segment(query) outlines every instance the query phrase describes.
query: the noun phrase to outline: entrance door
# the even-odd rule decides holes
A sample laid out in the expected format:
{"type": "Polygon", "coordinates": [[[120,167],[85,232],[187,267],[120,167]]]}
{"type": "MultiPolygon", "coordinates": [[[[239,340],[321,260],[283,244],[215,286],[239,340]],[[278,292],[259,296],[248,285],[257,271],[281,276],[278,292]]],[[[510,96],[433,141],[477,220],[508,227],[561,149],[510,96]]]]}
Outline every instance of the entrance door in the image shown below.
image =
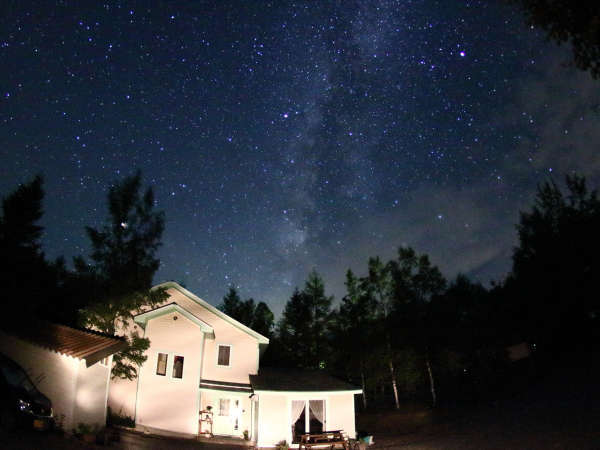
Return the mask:
{"type": "Polygon", "coordinates": [[[213,434],[220,435],[236,435],[241,434],[240,430],[241,426],[241,402],[239,398],[223,396],[218,399],[218,407],[213,417],[213,434]]]}

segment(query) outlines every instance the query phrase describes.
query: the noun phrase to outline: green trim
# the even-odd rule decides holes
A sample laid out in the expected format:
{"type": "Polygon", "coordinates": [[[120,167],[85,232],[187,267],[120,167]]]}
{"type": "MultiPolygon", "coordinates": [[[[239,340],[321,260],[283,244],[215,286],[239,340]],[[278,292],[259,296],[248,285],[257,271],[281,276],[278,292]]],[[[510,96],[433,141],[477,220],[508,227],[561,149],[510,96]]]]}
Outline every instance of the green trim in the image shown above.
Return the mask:
{"type": "Polygon", "coordinates": [[[348,390],[335,390],[329,391],[325,390],[305,391],[293,391],[271,390],[261,390],[253,389],[253,392],[257,394],[269,394],[292,395],[329,395],[352,394],[362,394],[362,389],[348,390]]]}
{"type": "Polygon", "coordinates": [[[155,318],[174,312],[178,313],[197,325],[203,333],[214,335],[214,330],[212,327],[183,308],[175,303],[171,303],[152,310],[139,314],[134,317],[134,321],[145,327],[148,321],[155,318]]]}
{"type": "Polygon", "coordinates": [[[152,289],[164,288],[165,289],[172,288],[178,291],[190,299],[194,301],[230,324],[245,332],[257,340],[261,344],[269,344],[269,339],[253,330],[227,315],[218,309],[181,286],[177,283],[172,281],[165,282],[153,287],[152,289]]]}

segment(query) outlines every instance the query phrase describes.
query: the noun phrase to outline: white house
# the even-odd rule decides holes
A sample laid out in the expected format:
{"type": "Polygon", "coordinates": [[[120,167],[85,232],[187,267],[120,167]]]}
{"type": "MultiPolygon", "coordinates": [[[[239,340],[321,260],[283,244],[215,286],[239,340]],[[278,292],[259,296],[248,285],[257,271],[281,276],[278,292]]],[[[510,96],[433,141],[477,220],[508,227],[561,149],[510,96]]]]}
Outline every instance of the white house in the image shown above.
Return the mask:
{"type": "Polygon", "coordinates": [[[112,355],[124,349],[127,344],[122,340],[89,331],[80,330],[47,322],[31,322],[26,326],[0,331],[0,352],[19,364],[27,373],[38,389],[51,400],[55,419],[66,431],[70,431],[80,423],[101,427],[106,424],[106,410],[112,355]]]}
{"type": "Polygon", "coordinates": [[[352,437],[355,433],[354,410],[354,395],[362,391],[320,372],[280,371],[259,370],[260,357],[269,343],[268,339],[228,316],[176,283],[170,282],[156,286],[165,288],[169,296],[164,304],[135,316],[135,326],[140,334],[150,339],[146,363],[141,367],[137,380],[111,380],[108,404],[115,413],[134,418],[137,428],[151,432],[196,436],[199,432],[210,431],[211,424],[199,422],[201,411],[205,411],[202,418],[212,417],[212,433],[216,435],[242,437],[245,433],[261,447],[273,446],[282,439],[292,443],[294,432],[343,429],[352,437]]]}

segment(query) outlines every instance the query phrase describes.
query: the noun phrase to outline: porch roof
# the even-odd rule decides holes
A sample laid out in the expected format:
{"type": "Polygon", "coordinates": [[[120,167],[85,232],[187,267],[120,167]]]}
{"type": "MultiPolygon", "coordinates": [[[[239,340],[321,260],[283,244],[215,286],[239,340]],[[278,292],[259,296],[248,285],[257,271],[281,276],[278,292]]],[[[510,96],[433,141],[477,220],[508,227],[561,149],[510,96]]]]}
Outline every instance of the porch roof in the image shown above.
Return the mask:
{"type": "Polygon", "coordinates": [[[255,392],[260,391],[315,392],[336,392],[340,391],[356,393],[361,393],[362,390],[344,381],[330,375],[321,370],[293,369],[269,368],[261,368],[258,375],[250,375],[250,381],[252,388],[255,392]]]}
{"type": "Polygon", "coordinates": [[[127,343],[124,338],[112,336],[90,330],[83,330],[44,321],[33,321],[23,328],[11,327],[3,330],[6,334],[14,336],[48,350],[76,358],[85,360],[87,368],[104,358],[127,348],[127,343]]]}

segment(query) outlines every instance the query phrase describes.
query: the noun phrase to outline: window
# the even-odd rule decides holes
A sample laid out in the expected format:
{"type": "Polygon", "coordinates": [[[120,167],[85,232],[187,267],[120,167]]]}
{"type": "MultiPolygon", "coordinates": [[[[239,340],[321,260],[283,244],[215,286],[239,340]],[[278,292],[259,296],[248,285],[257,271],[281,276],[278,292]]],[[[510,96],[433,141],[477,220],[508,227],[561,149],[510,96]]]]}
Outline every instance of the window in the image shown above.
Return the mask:
{"type": "Polygon", "coordinates": [[[166,353],[158,353],[157,362],[156,374],[159,375],[164,376],[166,375],[168,356],[166,353]]]}
{"type": "Polygon", "coordinates": [[[108,365],[108,359],[110,358],[106,357],[100,360],[100,364],[103,366],[107,367],[108,365]]]}
{"type": "Polygon", "coordinates": [[[292,426],[292,437],[293,443],[299,443],[301,434],[310,433],[321,433],[326,429],[325,424],[325,409],[326,405],[324,400],[292,400],[291,408],[292,426]]]}
{"type": "Polygon", "coordinates": [[[184,361],[184,357],[182,356],[175,356],[174,359],[172,374],[172,377],[175,378],[182,379],[184,361]]]}
{"type": "Polygon", "coordinates": [[[219,416],[229,416],[230,403],[230,399],[219,399],[219,416]]]}
{"type": "Polygon", "coordinates": [[[217,365],[220,366],[230,366],[230,364],[231,346],[227,345],[219,345],[218,350],[218,358],[217,365]]]}

